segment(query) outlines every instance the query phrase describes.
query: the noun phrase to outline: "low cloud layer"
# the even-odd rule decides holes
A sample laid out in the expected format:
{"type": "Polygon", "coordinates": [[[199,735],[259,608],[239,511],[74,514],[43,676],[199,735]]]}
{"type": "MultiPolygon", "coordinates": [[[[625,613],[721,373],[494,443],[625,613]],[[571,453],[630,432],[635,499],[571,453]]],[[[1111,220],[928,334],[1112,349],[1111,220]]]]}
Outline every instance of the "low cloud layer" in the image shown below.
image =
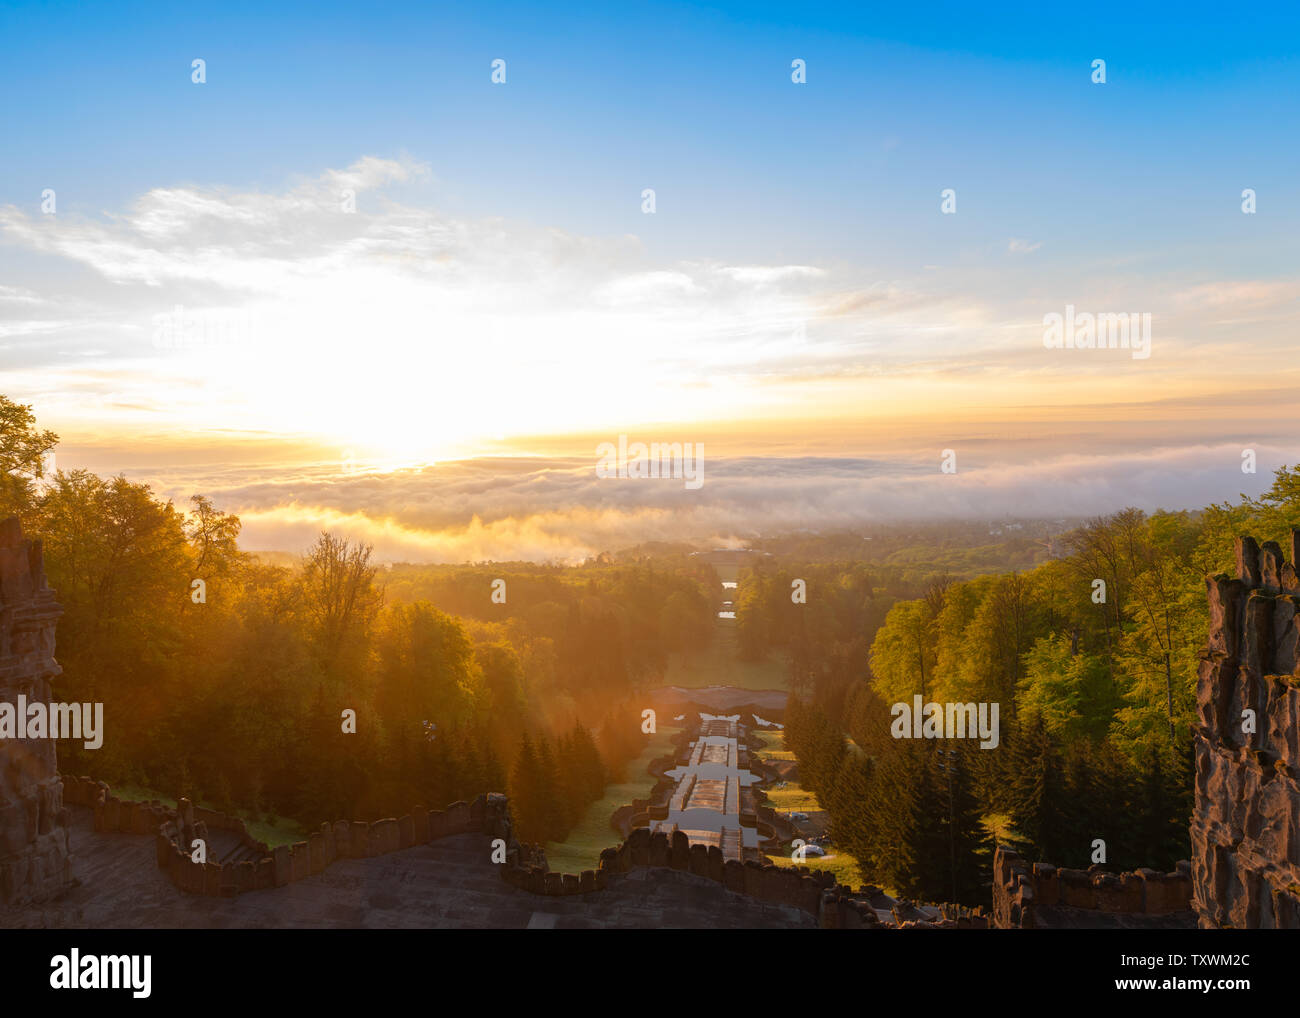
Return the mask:
{"type": "Polygon", "coordinates": [[[888,521],[913,520],[1031,518],[1065,519],[1112,512],[1131,504],[1148,510],[1196,508],[1264,490],[1285,456],[1280,448],[1258,447],[1258,473],[1242,474],[1240,445],[1209,445],[1101,455],[1075,454],[965,467],[959,453],[957,474],[943,474],[935,461],[808,457],[792,458],[744,457],[704,462],[704,487],[689,491],[681,480],[597,478],[593,458],[468,460],[397,472],[345,474],[304,471],[290,480],[251,477],[243,483],[193,476],[182,486],[162,479],[160,488],[181,500],[196,485],[244,520],[243,544],[249,549],[302,551],[323,528],[373,543],[380,559],[441,562],[497,560],[579,561],[597,553],[651,541],[682,541],[708,545],[737,545],[761,536],[798,531],[828,532],[888,521]]]}

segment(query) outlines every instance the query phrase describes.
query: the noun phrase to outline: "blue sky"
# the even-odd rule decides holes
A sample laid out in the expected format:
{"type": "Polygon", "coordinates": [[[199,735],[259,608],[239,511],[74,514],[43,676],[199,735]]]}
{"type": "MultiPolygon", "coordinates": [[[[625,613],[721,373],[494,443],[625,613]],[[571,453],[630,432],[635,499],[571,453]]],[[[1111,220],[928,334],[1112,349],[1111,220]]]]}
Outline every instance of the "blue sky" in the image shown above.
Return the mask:
{"type": "Polygon", "coordinates": [[[1113,245],[1096,226],[1150,234],[1141,249],[1194,266],[1204,255],[1169,250],[1184,241],[1240,242],[1234,195],[1254,186],[1272,216],[1296,217],[1300,15],[1294,5],[1258,5],[1246,12],[1130,4],[1002,5],[992,14],[967,6],[674,5],[476,5],[315,3],[269,5],[15,5],[0,13],[5,59],[0,68],[6,158],[0,166],[0,201],[31,205],[44,187],[56,186],[65,209],[92,212],[113,208],[161,182],[276,188],[293,176],[349,164],[361,155],[411,156],[433,167],[432,197],[454,211],[555,223],[585,234],[637,232],[652,249],[673,256],[884,259],[917,266],[976,249],[988,234],[1053,233],[1053,257],[1092,255],[1113,245]],[[947,222],[930,215],[944,186],[958,188],[961,215],[947,222]],[[643,186],[657,189],[660,218],[647,224],[636,199],[643,186]],[[795,56],[809,61],[808,85],[792,87],[788,65],[795,56]],[[507,59],[508,85],[491,87],[488,66],[495,56],[507,59]],[[188,64],[196,56],[208,61],[208,85],[192,86],[188,64]],[[1090,62],[1107,59],[1108,83],[1091,85],[1090,62]]]}

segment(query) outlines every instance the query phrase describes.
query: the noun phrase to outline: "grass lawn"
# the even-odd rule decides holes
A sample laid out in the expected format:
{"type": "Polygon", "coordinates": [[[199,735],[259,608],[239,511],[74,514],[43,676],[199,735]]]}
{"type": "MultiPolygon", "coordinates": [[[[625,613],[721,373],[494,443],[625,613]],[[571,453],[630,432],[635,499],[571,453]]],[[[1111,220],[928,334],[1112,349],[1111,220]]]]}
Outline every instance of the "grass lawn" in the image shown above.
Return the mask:
{"type": "Polygon", "coordinates": [[[736,660],[735,633],[734,625],[719,621],[713,640],[704,652],[686,655],[675,653],[670,656],[663,684],[689,688],[701,688],[718,685],[724,685],[753,690],[787,690],[787,663],[778,657],[754,662],[736,660]]]}
{"type": "MultiPolygon", "coordinates": [[[[803,789],[797,781],[790,780],[783,789],[770,784],[765,789],[770,805],[776,810],[785,812],[794,811],[806,812],[820,810],[816,797],[809,791],[803,789]]],[[[784,749],[784,730],[761,730],[755,733],[764,746],[754,754],[760,761],[795,761],[795,754],[784,749]]]]}
{"type": "Polygon", "coordinates": [[[857,862],[854,858],[831,847],[827,857],[808,856],[802,863],[795,863],[791,857],[792,849],[791,844],[785,843],[780,854],[770,854],[766,857],[778,866],[805,866],[814,872],[827,871],[833,873],[838,884],[843,884],[855,890],[866,882],[860,874],[857,862]]]}
{"type": "Polygon", "coordinates": [[[263,842],[270,847],[308,840],[308,834],[297,822],[287,818],[271,817],[255,822],[244,818],[247,829],[254,840],[263,842]]]}
{"type": "MultiPolygon", "coordinates": [[[[833,873],[838,883],[855,888],[866,882],[861,876],[856,859],[832,846],[827,857],[808,856],[802,864],[795,864],[791,858],[791,843],[785,843],[779,854],[767,854],[767,858],[776,864],[785,866],[804,865],[815,871],[827,870],[833,873]]],[[[808,813],[820,811],[821,807],[815,795],[795,781],[788,781],[784,790],[768,785],[765,789],[770,806],[780,812],[800,811],[808,813]]],[[[764,747],[754,754],[762,760],[795,760],[795,755],[784,748],[784,730],[756,732],[764,747]]]]}
{"type": "MultiPolygon", "coordinates": [[[[252,821],[248,816],[235,812],[242,817],[251,836],[256,840],[264,842],[270,847],[307,840],[308,835],[296,821],[278,816],[270,816],[258,821],[252,821]]],[[[148,802],[158,800],[169,806],[175,807],[174,800],[154,790],[132,785],[110,786],[113,795],[124,801],[148,802]]],[[[209,803],[197,800],[194,805],[210,809],[216,809],[209,803]]]]}
{"type": "Polygon", "coordinates": [[[785,789],[770,787],[765,789],[771,807],[779,812],[801,811],[802,812],[817,811],[821,808],[815,795],[810,791],[805,790],[796,782],[789,782],[785,789]]]}
{"type": "Polygon", "coordinates": [[[795,761],[796,757],[793,753],[784,749],[784,730],[757,729],[754,733],[762,743],[762,748],[755,752],[755,756],[762,761],[795,761]]]}
{"type": "Polygon", "coordinates": [[[667,755],[671,750],[672,738],[682,729],[661,725],[649,740],[643,754],[627,766],[628,781],[606,786],[604,797],[592,803],[564,842],[550,842],[545,847],[547,861],[552,871],[576,873],[597,867],[600,852],[607,847],[615,846],[622,840],[610,823],[612,814],[620,807],[631,803],[633,799],[646,797],[656,781],[646,770],[655,758],[667,755]]]}

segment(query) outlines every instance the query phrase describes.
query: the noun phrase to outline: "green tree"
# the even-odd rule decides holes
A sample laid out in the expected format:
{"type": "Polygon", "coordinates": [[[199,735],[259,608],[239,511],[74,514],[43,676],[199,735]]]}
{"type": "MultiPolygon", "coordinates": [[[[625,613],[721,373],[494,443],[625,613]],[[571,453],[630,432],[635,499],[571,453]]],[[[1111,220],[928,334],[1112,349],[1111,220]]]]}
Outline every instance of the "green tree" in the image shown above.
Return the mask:
{"type": "Polygon", "coordinates": [[[1062,763],[1058,746],[1037,714],[1028,716],[1015,732],[1009,756],[1009,778],[1010,810],[1016,829],[1026,842],[1029,853],[1039,860],[1050,861],[1062,857],[1069,847],[1068,841],[1069,825],[1062,763]]]}
{"type": "Polygon", "coordinates": [[[58,443],[58,436],[53,431],[37,429],[31,406],[16,403],[0,394],[0,521],[16,515],[25,522],[32,510],[35,498],[35,482],[45,477],[45,457],[58,443]]]}
{"type": "Polygon", "coordinates": [[[935,691],[927,686],[927,675],[932,688],[935,651],[929,636],[930,616],[925,601],[901,601],[891,608],[871,647],[870,661],[874,687],[879,695],[888,702],[910,702],[915,694],[933,697],[935,691]]]}
{"type": "Polygon", "coordinates": [[[987,894],[985,874],[990,867],[988,838],[982,822],[982,810],[975,794],[973,780],[966,762],[967,751],[946,740],[935,748],[933,760],[938,770],[937,783],[942,806],[939,819],[943,841],[947,842],[946,872],[951,882],[943,884],[943,892],[935,892],[938,899],[973,905],[984,903],[987,894]]]}
{"type": "Polygon", "coordinates": [[[359,674],[364,660],[370,626],[382,603],[382,593],[375,583],[377,569],[370,562],[373,547],[354,543],[323,532],[305,557],[301,577],[304,609],[312,627],[313,644],[323,671],[338,681],[359,674]]]}

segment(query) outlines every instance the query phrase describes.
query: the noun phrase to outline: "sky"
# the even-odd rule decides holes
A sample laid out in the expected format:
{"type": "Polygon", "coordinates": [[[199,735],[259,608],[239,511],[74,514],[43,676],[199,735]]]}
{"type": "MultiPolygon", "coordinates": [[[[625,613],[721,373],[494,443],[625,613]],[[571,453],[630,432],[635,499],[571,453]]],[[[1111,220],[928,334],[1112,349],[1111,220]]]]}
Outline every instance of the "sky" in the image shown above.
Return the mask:
{"type": "Polygon", "coordinates": [[[1300,278],[1297,268],[1300,8],[1267,3],[1233,15],[1208,5],[969,5],[584,5],[295,5],[7,4],[0,12],[0,389],[61,435],[56,465],[129,475],[180,501],[201,490],[243,517],[247,545],[298,550],[324,525],[373,539],[394,557],[576,557],[609,544],[677,536],[716,539],[919,515],[1107,512],[1126,506],[1192,508],[1261,489],[1276,465],[1294,462],[1300,278]],[[594,446],[621,436],[705,445],[709,481],[696,492],[634,480],[594,482],[594,446]],[[1150,314],[1149,352],[1045,347],[1045,315],[1150,314]],[[1241,473],[1243,449],[1257,452],[1258,474],[1241,473]],[[957,473],[940,472],[943,450],[955,450],[957,473]]]}

